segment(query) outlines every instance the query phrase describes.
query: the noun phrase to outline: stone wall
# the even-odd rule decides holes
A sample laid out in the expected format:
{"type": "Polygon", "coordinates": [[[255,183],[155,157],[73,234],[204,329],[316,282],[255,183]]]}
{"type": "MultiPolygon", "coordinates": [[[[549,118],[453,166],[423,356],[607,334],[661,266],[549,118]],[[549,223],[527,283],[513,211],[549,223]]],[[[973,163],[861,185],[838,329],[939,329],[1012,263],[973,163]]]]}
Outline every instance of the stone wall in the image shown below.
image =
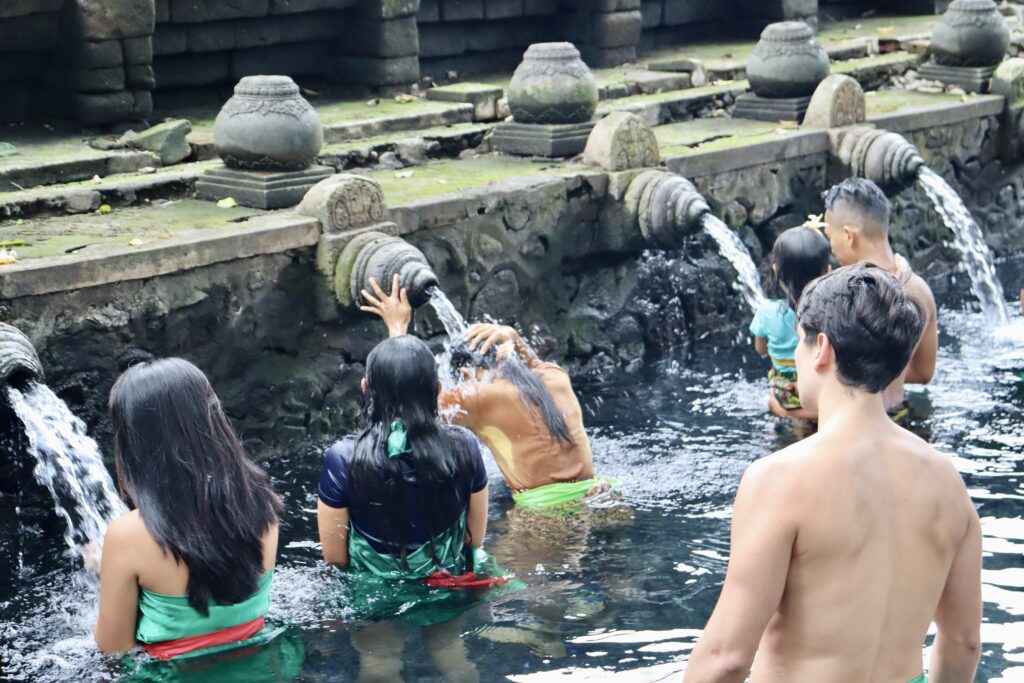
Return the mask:
{"type": "Polygon", "coordinates": [[[65,0],[8,0],[0,3],[0,88],[5,94],[0,100],[0,124],[26,120],[42,109],[48,94],[59,84],[43,82],[44,75],[51,72],[50,66],[56,62],[56,50],[60,42],[62,10],[65,0]]]}
{"type": "Polygon", "coordinates": [[[708,2],[704,3],[697,3],[686,0],[643,0],[641,5],[642,15],[642,27],[641,46],[646,47],[677,44],[684,40],[723,33],[725,27],[722,22],[730,16],[730,7],[725,3],[708,2]]]}

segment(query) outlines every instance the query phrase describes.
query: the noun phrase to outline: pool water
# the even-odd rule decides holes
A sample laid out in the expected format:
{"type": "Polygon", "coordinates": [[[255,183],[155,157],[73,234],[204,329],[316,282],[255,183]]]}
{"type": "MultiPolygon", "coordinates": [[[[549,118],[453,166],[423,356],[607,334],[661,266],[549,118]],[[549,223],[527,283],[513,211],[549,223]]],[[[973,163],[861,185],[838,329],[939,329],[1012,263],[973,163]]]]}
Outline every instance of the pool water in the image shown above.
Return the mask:
{"type": "MultiPolygon", "coordinates": [[[[511,511],[510,495],[494,465],[488,547],[528,587],[470,607],[454,622],[431,628],[386,624],[363,628],[347,623],[331,570],[318,561],[315,520],[315,490],[321,460],[319,447],[267,464],[286,500],[272,617],[294,624],[289,635],[305,658],[295,681],[444,680],[489,681],[675,681],[715,603],[727,563],[731,502],[747,464],[801,437],[792,427],[764,413],[766,364],[740,340],[706,338],[677,356],[646,364],[637,374],[615,373],[578,383],[600,472],[620,479],[624,505],[574,518],[536,520],[511,511]]],[[[1016,310],[1009,326],[993,332],[978,313],[942,310],[939,373],[930,387],[912,389],[913,429],[955,459],[982,517],[984,536],[984,644],[978,681],[1024,681],[1024,486],[1024,320],[1016,310]]],[[[124,665],[96,653],[88,632],[94,613],[92,587],[58,561],[35,574],[0,609],[0,679],[42,681],[112,681],[124,665]]],[[[231,662],[243,680],[280,680],[274,666],[260,664],[258,676],[231,662]]],[[[165,680],[228,680],[222,676],[192,672],[165,680]]]]}

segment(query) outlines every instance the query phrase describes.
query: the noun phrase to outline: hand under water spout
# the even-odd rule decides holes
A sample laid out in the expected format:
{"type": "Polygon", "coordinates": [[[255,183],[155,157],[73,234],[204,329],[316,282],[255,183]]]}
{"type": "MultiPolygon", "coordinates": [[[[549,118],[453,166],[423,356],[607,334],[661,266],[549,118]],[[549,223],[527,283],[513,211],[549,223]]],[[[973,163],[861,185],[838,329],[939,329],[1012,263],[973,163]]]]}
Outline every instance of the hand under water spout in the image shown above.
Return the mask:
{"type": "Polygon", "coordinates": [[[83,561],[83,567],[87,570],[99,576],[102,556],[102,543],[98,540],[93,540],[79,547],[83,561]]]}

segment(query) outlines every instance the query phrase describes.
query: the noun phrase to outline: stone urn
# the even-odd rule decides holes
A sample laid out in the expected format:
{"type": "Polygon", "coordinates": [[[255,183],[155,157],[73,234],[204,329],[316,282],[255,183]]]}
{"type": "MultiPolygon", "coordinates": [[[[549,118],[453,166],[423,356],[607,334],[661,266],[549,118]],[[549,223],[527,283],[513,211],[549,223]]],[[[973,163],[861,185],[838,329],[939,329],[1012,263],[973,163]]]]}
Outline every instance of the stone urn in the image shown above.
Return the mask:
{"type": "Polygon", "coordinates": [[[515,71],[507,90],[507,97],[514,121],[519,123],[538,124],[571,124],[589,122],[594,115],[598,100],[598,90],[593,74],[581,58],[579,52],[571,42],[541,43],[530,45],[524,55],[523,60],[515,71]]]}
{"type": "Polygon", "coordinates": [[[20,330],[6,323],[0,323],[0,384],[9,384],[18,386],[30,380],[41,380],[43,376],[43,369],[37,354],[31,342],[20,330]]]}
{"type": "Polygon", "coordinates": [[[234,94],[220,110],[214,125],[214,141],[219,155],[229,168],[256,171],[296,171],[308,168],[312,165],[323,143],[323,129],[315,110],[301,95],[297,84],[288,76],[259,76],[243,77],[235,87],[234,94]]]}
{"type": "Polygon", "coordinates": [[[747,77],[754,93],[761,98],[793,98],[810,96],[821,81],[829,74],[830,66],[827,53],[814,37],[813,30],[806,24],[796,20],[769,24],[764,30],[747,63],[747,77]]]}
{"type": "Polygon", "coordinates": [[[935,63],[946,66],[979,67],[996,65],[1004,59],[1009,45],[1010,33],[1007,23],[992,0],[954,0],[935,26],[931,38],[931,52],[935,63]]]}

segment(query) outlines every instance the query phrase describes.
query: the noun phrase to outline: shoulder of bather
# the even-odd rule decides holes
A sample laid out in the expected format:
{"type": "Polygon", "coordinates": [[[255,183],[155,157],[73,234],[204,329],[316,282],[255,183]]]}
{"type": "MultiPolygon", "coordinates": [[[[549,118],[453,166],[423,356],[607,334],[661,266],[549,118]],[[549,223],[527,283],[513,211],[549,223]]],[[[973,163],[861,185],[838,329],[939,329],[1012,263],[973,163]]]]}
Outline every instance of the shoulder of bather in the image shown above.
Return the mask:
{"type": "Polygon", "coordinates": [[[134,546],[139,540],[151,537],[143,521],[138,509],[134,509],[111,521],[107,529],[104,541],[107,548],[123,546],[134,546]]]}
{"type": "Polygon", "coordinates": [[[764,490],[770,488],[777,490],[786,488],[788,484],[796,484],[807,471],[803,464],[808,455],[802,441],[798,443],[759,459],[751,463],[744,475],[744,483],[748,489],[753,488],[764,490]]]}

